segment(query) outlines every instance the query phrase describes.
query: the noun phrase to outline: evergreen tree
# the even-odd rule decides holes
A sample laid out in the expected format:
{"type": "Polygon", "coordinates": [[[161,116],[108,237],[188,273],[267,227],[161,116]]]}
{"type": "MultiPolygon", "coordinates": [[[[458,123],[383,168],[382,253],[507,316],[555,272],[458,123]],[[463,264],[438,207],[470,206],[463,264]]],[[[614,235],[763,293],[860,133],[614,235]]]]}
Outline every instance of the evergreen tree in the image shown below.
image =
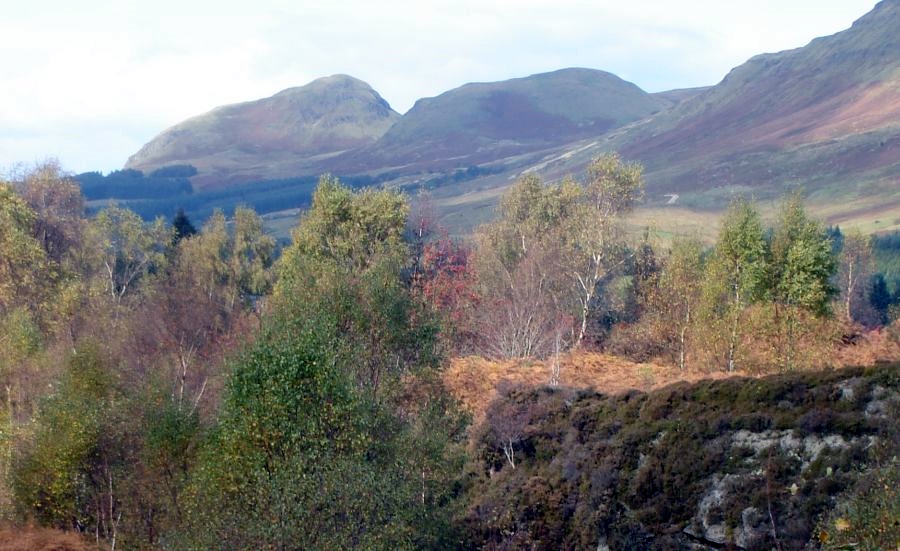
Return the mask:
{"type": "Polygon", "coordinates": [[[173,226],[175,231],[174,242],[176,243],[185,238],[196,234],[197,230],[191,222],[183,209],[179,207],[173,220],[173,226]]]}
{"type": "Polygon", "coordinates": [[[886,280],[881,273],[877,273],[871,276],[870,290],[868,300],[878,317],[878,321],[882,324],[890,322],[889,313],[890,306],[896,302],[896,300],[889,291],[886,280]]]}

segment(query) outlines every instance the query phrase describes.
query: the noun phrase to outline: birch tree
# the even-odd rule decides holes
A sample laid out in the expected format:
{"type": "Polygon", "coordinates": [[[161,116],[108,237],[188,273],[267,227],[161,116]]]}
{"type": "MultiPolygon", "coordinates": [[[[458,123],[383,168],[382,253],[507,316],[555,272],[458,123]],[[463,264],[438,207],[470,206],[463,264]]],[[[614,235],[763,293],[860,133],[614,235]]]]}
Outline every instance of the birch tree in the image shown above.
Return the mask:
{"type": "Polygon", "coordinates": [[[596,159],[587,168],[587,179],[577,211],[570,219],[570,224],[565,233],[568,243],[568,252],[571,264],[567,269],[574,281],[579,310],[580,324],[574,346],[578,346],[583,342],[587,332],[590,315],[596,301],[599,284],[623,265],[626,257],[622,224],[623,217],[630,212],[643,193],[642,168],[638,163],[624,163],[617,154],[607,154],[596,159]]]}
{"type": "Polygon", "coordinates": [[[155,270],[162,268],[166,261],[166,256],[173,239],[172,229],[161,217],[150,223],[145,223],[134,211],[116,206],[110,206],[99,213],[89,226],[88,234],[96,260],[101,279],[107,292],[117,307],[121,304],[122,299],[136,284],[142,278],[155,270]]]}
{"type": "Polygon", "coordinates": [[[708,267],[706,280],[710,286],[707,297],[711,309],[715,312],[714,316],[726,321],[727,340],[725,358],[727,371],[732,372],[736,369],[742,332],[741,322],[746,308],[763,297],[765,286],[766,262],[766,245],[759,213],[750,202],[740,199],[732,202],[722,221],[717,244],[708,267]]]}
{"type": "MultiPolygon", "coordinates": [[[[775,322],[781,334],[783,344],[779,348],[783,369],[793,369],[799,327],[800,314],[804,312],[817,316],[823,316],[829,313],[829,304],[836,290],[829,284],[835,271],[835,260],[832,254],[832,246],[821,224],[807,215],[799,195],[795,193],[785,199],[778,217],[769,249],[768,270],[768,292],[775,309],[775,322]]],[[[845,239],[844,246],[853,246],[852,240],[845,239]]]]}
{"type": "Polygon", "coordinates": [[[35,214],[33,233],[50,259],[57,263],[61,263],[67,251],[79,245],[84,231],[84,198],[77,183],[65,174],[58,163],[51,161],[38,166],[25,177],[21,187],[21,195],[35,214]]]}
{"type": "Polygon", "coordinates": [[[671,252],[659,277],[657,287],[651,299],[653,312],[665,326],[675,344],[677,363],[680,369],[684,370],[686,366],[686,358],[690,333],[696,322],[703,282],[704,268],[703,245],[697,239],[679,239],[673,242],[671,252]]]}
{"type": "Polygon", "coordinates": [[[25,307],[35,314],[43,310],[54,279],[53,267],[40,243],[33,235],[36,218],[34,211],[28,207],[25,201],[14,192],[11,186],[0,183],[0,316],[18,307],[25,307]]]}
{"type": "Polygon", "coordinates": [[[875,270],[871,239],[863,235],[858,230],[849,232],[844,236],[842,248],[840,252],[837,279],[837,283],[840,293],[841,313],[849,321],[867,321],[866,318],[872,318],[876,317],[868,300],[869,291],[872,285],[872,277],[875,270]]]}
{"type": "Polygon", "coordinates": [[[558,184],[544,185],[535,175],[526,175],[515,183],[500,202],[498,220],[480,227],[477,233],[474,260],[475,270],[478,275],[482,307],[479,312],[482,353],[494,357],[517,357],[544,356],[552,351],[552,334],[562,328],[572,310],[569,266],[570,257],[565,254],[566,233],[571,226],[571,218],[580,210],[579,202],[584,196],[582,188],[569,178],[558,184]]]}

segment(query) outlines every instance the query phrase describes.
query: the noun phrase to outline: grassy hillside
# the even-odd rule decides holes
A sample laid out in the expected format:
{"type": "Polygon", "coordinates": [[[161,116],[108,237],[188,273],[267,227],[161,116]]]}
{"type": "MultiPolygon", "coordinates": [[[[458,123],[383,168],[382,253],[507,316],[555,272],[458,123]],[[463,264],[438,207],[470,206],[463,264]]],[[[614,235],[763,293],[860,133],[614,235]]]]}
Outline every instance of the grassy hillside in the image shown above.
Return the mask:
{"type": "MultiPolygon", "coordinates": [[[[577,173],[595,155],[612,149],[644,164],[648,187],[647,208],[685,209],[700,216],[718,212],[736,194],[767,201],[798,187],[806,193],[811,207],[832,223],[858,227],[870,232],[900,229],[900,48],[900,1],[885,0],[846,31],[818,39],[799,49],[757,56],[731,71],[720,84],[693,94],[656,115],[597,136],[543,151],[540,156],[524,159],[508,159],[507,173],[500,177],[472,183],[481,188],[476,198],[471,187],[459,189],[458,198],[445,208],[449,219],[464,218],[467,205],[491,200],[519,174],[531,170],[550,180],[577,173]]],[[[662,99],[674,100],[660,93],[662,99]]]]}
{"type": "Polygon", "coordinates": [[[193,181],[200,186],[317,174],[321,160],[345,150],[373,143],[400,117],[368,84],[347,75],[335,75],[317,80],[304,86],[285,90],[269,98],[221,107],[183,122],[161,133],[128,160],[127,167],[146,171],[173,164],[191,164],[201,172],[193,181]]]}
{"type": "MultiPolygon", "coordinates": [[[[641,216],[667,236],[691,227],[708,234],[724,205],[739,194],[765,202],[798,188],[805,192],[810,209],[829,223],[874,233],[900,229],[900,31],[900,0],[884,0],[847,30],[793,50],[756,56],[734,69],[716,86],[649,94],[609,73],[587,69],[568,69],[499,82],[470,84],[418,102],[403,118],[393,112],[374,90],[350,77],[332,77],[262,100],[218,109],[165,131],[130,160],[129,166],[151,169],[164,164],[194,164],[201,172],[191,180],[197,188],[316,177],[325,172],[413,190],[431,188],[443,223],[454,233],[464,233],[491,216],[499,194],[524,173],[536,173],[549,181],[580,173],[591,158],[612,149],[644,164],[648,188],[641,216]]],[[[259,208],[271,195],[267,185],[241,193],[245,201],[259,208]]],[[[284,200],[279,209],[286,212],[303,206],[304,201],[284,200]]]]}
{"type": "Polygon", "coordinates": [[[567,143],[587,136],[597,135],[660,111],[669,102],[651,95],[610,73],[588,69],[564,69],[558,71],[493,83],[471,83],[432,98],[422,99],[375,144],[353,159],[359,169],[407,164],[432,168],[449,168],[492,160],[524,151],[541,149],[553,144],[567,143]]]}

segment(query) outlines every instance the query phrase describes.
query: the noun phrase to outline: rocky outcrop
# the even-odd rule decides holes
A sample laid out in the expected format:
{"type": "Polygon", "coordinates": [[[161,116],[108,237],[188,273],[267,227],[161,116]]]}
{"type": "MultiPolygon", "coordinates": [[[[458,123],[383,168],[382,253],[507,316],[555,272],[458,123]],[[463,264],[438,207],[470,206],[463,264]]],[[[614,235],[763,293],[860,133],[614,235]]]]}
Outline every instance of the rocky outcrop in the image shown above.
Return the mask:
{"type": "Polygon", "coordinates": [[[900,365],[875,368],[784,375],[758,379],[741,378],[676,385],[647,394],[635,392],[613,397],[575,390],[515,390],[493,405],[477,437],[478,461],[474,475],[466,517],[468,531],[480,539],[472,545],[498,549],[740,549],[803,548],[813,539],[819,520],[852,490],[863,476],[900,451],[896,421],[900,407],[900,365]],[[519,413],[516,469],[510,468],[503,459],[498,429],[492,420],[509,418],[502,413],[510,407],[519,413]]]}

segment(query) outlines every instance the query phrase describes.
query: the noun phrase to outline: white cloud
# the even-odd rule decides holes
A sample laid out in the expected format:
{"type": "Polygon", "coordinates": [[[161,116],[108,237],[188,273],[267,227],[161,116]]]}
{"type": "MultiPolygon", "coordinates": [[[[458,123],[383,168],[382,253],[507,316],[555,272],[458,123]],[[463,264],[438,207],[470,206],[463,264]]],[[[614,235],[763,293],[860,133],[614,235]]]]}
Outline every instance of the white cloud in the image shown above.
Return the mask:
{"type": "Polygon", "coordinates": [[[814,37],[839,31],[874,6],[876,0],[715,0],[583,0],[459,0],[436,3],[404,1],[389,2],[260,0],[250,3],[177,0],[85,0],[81,2],[36,0],[5,7],[0,29],[0,167],[56,155],[72,171],[120,168],[129,154],[168,125],[222,104],[259,98],[330,73],[349,73],[371,83],[398,111],[406,111],[417,98],[431,96],[469,81],[500,80],[573,65],[609,70],[651,91],[716,83],[733,67],[758,53],[801,46],[814,37]]]}

